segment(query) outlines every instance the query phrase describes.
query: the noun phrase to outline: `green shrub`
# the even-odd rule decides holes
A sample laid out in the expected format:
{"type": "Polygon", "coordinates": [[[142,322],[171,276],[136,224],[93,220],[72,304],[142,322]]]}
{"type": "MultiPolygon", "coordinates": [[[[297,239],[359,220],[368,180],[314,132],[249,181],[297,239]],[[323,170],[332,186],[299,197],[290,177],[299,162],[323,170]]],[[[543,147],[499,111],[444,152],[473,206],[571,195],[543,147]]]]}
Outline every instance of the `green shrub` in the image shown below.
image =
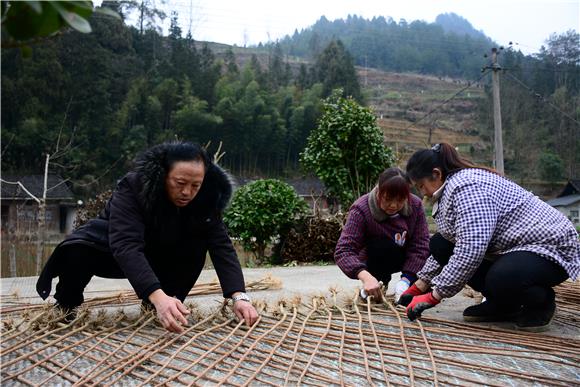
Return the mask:
{"type": "Polygon", "coordinates": [[[561,180],[565,172],[564,164],[560,156],[556,154],[549,151],[545,151],[540,155],[539,162],[540,170],[540,174],[543,179],[553,183],[557,181],[561,180]]]}
{"type": "Polygon", "coordinates": [[[273,179],[265,179],[250,183],[239,188],[234,194],[231,205],[224,214],[224,220],[232,236],[240,238],[244,248],[254,254],[256,258],[263,258],[267,247],[273,240],[289,230],[295,220],[306,212],[307,206],[306,202],[296,194],[295,190],[289,184],[273,179]]]}
{"type": "Polygon", "coordinates": [[[340,97],[340,90],[324,100],[323,113],[316,128],[309,134],[307,146],[301,155],[301,164],[306,170],[314,173],[324,184],[331,196],[338,198],[344,208],[348,208],[359,196],[370,191],[376,183],[380,173],[394,163],[395,159],[392,150],[384,145],[383,133],[376,123],[376,117],[372,110],[362,106],[352,99],[340,97]]]}

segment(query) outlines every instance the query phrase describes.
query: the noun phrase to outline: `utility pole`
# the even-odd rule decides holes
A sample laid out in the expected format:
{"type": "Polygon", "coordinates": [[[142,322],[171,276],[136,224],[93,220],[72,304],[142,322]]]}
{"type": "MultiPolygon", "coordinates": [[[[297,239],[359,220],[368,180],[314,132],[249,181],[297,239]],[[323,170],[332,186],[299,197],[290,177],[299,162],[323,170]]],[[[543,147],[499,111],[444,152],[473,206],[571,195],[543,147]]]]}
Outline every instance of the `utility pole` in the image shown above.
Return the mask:
{"type": "Polygon", "coordinates": [[[503,151],[502,130],[501,115],[500,96],[499,73],[501,71],[501,67],[497,61],[498,49],[494,47],[491,51],[492,53],[492,63],[491,67],[492,71],[493,106],[494,118],[494,138],[495,160],[495,168],[499,173],[504,174],[504,164],[503,151]]]}
{"type": "Polygon", "coordinates": [[[367,55],[365,55],[365,86],[367,86],[368,82],[368,74],[367,59],[367,55]]]}
{"type": "Polygon", "coordinates": [[[193,0],[190,0],[189,9],[189,24],[188,35],[191,36],[192,36],[191,32],[193,15],[193,0]]]}

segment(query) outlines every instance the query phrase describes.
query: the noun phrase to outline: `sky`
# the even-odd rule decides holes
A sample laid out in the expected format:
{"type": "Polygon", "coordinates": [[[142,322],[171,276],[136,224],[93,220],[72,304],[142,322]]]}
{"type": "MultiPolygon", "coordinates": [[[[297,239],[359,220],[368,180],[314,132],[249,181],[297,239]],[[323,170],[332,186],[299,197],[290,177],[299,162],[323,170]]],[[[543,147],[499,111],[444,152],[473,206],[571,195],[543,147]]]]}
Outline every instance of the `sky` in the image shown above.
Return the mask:
{"type": "Polygon", "coordinates": [[[323,15],[330,20],[345,18],[350,14],[371,18],[375,16],[391,17],[397,22],[403,18],[410,22],[414,20],[433,22],[438,14],[453,12],[468,20],[475,28],[482,31],[500,45],[507,45],[510,41],[514,43],[514,48],[519,49],[526,54],[536,53],[551,34],[565,32],[571,29],[580,32],[580,0],[376,0],[242,0],[166,0],[163,6],[161,0],[154,0],[155,5],[163,7],[166,11],[175,9],[179,15],[179,23],[184,35],[191,29],[194,40],[210,41],[241,46],[276,40],[312,25],[323,15]]]}

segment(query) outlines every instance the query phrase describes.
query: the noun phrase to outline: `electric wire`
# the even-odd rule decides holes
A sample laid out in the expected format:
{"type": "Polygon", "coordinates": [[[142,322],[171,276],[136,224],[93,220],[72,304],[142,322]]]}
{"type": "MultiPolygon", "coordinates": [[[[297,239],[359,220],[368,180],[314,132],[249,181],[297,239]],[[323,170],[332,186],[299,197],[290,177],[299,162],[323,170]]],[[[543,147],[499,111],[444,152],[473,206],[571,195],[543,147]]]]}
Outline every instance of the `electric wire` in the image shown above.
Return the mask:
{"type": "Polygon", "coordinates": [[[563,111],[555,105],[542,95],[531,88],[524,83],[516,77],[509,73],[505,73],[506,76],[510,78],[516,83],[522,87],[530,92],[530,94],[536,98],[540,101],[548,105],[558,112],[563,116],[569,119],[573,122],[580,127],[580,121],[579,121],[567,113],[563,111]]]}
{"type": "Polygon", "coordinates": [[[476,84],[480,82],[490,71],[484,71],[480,77],[474,82],[470,82],[464,87],[458,91],[453,95],[442,102],[438,105],[433,108],[417,120],[404,129],[407,130],[415,126],[426,118],[440,109],[449,102],[451,101],[459,95],[464,91],[476,84]]]}

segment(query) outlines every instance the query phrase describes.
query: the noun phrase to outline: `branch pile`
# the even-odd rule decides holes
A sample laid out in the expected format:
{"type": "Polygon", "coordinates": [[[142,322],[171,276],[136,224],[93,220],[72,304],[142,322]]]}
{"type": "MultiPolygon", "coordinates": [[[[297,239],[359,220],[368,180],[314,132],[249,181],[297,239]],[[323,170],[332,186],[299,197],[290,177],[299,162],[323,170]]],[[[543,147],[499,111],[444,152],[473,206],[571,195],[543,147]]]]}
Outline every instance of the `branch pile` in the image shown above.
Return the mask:
{"type": "Polygon", "coordinates": [[[304,218],[301,223],[290,230],[286,238],[283,242],[280,254],[284,263],[293,261],[302,262],[313,262],[317,261],[330,262],[334,261],[334,252],[336,245],[341,233],[344,222],[344,215],[339,214],[332,216],[312,216],[304,218]]]}

